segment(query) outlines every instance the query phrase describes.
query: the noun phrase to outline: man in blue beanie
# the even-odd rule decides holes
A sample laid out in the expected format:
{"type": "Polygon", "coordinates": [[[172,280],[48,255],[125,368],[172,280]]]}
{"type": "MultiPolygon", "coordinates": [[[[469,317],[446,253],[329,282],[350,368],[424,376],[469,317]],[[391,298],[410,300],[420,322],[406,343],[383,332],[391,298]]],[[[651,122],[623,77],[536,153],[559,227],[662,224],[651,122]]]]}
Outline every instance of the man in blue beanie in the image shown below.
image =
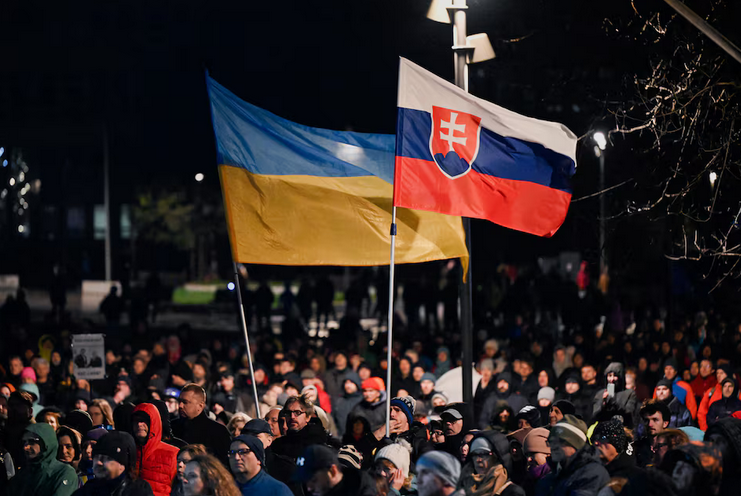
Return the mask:
{"type": "Polygon", "coordinates": [[[416,402],[414,398],[410,396],[396,397],[391,400],[390,417],[390,437],[393,442],[400,438],[406,440],[412,447],[411,459],[413,464],[423,454],[434,449],[433,444],[428,441],[426,429],[424,425],[413,420],[416,406],[416,402]]]}
{"type": "Polygon", "coordinates": [[[235,478],[238,487],[243,495],[256,494],[264,494],[274,496],[292,496],[291,492],[285,484],[273,478],[264,470],[265,454],[263,442],[253,435],[245,434],[233,439],[228,453],[230,469],[235,478]]]}

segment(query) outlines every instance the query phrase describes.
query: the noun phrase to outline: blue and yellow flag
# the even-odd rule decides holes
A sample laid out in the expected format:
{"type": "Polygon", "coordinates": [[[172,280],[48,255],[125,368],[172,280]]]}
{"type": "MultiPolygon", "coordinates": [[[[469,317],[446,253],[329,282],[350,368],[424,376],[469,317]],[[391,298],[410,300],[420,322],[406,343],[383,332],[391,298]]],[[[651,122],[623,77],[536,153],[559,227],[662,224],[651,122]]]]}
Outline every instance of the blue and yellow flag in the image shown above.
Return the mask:
{"type": "MultiPolygon", "coordinates": [[[[261,264],[362,266],[389,264],[390,235],[394,166],[395,136],[388,135],[341,132],[303,126],[281,118],[243,101],[212,79],[207,77],[221,182],[234,261],[261,264]]],[[[397,208],[396,263],[411,263],[460,257],[467,266],[468,256],[460,217],[397,208]]]]}

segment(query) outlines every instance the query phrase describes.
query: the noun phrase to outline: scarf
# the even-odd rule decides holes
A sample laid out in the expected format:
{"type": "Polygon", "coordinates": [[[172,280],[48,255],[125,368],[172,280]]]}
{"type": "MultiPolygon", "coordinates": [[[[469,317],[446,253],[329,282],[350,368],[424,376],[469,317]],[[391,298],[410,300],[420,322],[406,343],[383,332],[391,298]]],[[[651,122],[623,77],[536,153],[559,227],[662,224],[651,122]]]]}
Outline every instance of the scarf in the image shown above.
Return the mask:
{"type": "Polygon", "coordinates": [[[493,467],[485,474],[480,475],[476,474],[472,474],[474,483],[466,492],[467,495],[476,496],[483,496],[498,495],[513,482],[508,480],[508,475],[507,471],[502,464],[498,464],[493,467]]]}

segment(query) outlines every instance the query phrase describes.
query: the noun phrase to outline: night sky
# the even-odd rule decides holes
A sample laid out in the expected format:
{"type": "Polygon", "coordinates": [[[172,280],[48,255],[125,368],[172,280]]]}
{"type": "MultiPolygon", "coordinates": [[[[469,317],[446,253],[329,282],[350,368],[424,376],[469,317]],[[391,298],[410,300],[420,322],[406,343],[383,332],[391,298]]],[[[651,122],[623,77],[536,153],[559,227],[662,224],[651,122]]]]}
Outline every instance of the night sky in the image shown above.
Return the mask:
{"type": "MultiPolygon", "coordinates": [[[[426,20],[427,0],[390,0],[302,2],[168,1],[61,2],[5,0],[0,5],[0,137],[42,158],[46,174],[65,160],[80,164],[76,170],[81,179],[67,187],[83,189],[99,182],[101,128],[110,130],[113,196],[124,199],[143,185],[189,184],[197,171],[206,173],[206,187],[218,191],[214,147],[204,81],[204,70],[243,99],[296,122],[311,126],[366,132],[394,133],[398,56],[403,56],[452,81],[451,26],[426,20]]],[[[609,104],[623,97],[634,74],[648,71],[653,46],[630,36],[633,15],[630,1],[469,0],[469,34],[487,32],[494,46],[497,59],[470,67],[470,92],[522,114],[565,123],[579,136],[609,124],[609,104]]],[[[597,258],[596,201],[575,204],[563,229],[551,240],[538,239],[478,221],[474,223],[474,250],[516,259],[568,249],[581,250],[593,263],[597,258]]],[[[574,198],[597,190],[597,163],[588,140],[582,140],[578,151],[579,165],[574,182],[574,198]]],[[[635,2],[639,9],[667,9],[660,0],[635,2]]],[[[607,185],[621,180],[624,168],[618,163],[608,175],[607,185]]],[[[613,157],[628,156],[629,145],[613,157]]]]}

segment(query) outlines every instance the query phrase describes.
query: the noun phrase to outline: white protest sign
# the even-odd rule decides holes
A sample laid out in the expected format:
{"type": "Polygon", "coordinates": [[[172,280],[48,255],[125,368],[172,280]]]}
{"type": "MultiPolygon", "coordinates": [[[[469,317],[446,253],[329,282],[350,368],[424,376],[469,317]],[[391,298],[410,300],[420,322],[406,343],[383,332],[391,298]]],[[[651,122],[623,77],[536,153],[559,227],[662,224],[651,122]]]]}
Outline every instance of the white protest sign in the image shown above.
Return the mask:
{"type": "Polygon", "coordinates": [[[104,334],[79,334],[77,335],[72,335],[72,347],[74,367],[74,374],[77,379],[83,379],[88,380],[105,378],[105,343],[104,334]]]}

